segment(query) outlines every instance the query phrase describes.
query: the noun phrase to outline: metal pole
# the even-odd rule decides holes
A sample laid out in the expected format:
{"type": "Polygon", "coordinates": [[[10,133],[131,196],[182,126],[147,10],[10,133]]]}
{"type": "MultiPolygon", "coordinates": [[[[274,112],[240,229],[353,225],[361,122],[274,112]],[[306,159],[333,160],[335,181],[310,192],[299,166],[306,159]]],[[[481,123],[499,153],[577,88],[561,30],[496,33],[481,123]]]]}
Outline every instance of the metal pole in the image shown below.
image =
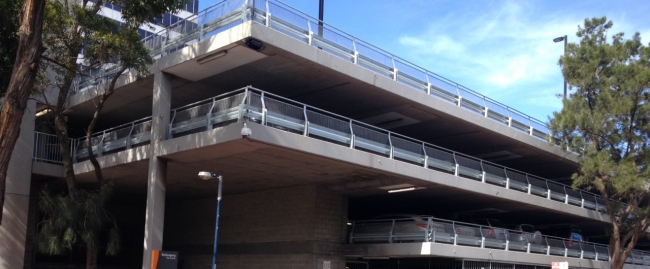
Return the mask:
{"type": "MultiPolygon", "coordinates": [[[[564,99],[568,98],[567,97],[567,82],[565,77],[564,82],[564,99]]],[[[567,35],[565,35],[564,38],[564,53],[566,56],[567,46],[567,35]]]]}
{"type": "Polygon", "coordinates": [[[323,28],[324,10],[324,0],[319,0],[319,21],[318,26],[319,24],[318,31],[318,36],[321,37],[323,36],[323,28]]]}
{"type": "Polygon", "coordinates": [[[218,196],[216,212],[215,237],[214,235],[214,239],[213,254],[212,269],[216,269],[217,255],[218,232],[219,225],[220,209],[220,205],[222,197],[222,176],[220,175],[217,177],[219,181],[218,192],[218,196]]]}

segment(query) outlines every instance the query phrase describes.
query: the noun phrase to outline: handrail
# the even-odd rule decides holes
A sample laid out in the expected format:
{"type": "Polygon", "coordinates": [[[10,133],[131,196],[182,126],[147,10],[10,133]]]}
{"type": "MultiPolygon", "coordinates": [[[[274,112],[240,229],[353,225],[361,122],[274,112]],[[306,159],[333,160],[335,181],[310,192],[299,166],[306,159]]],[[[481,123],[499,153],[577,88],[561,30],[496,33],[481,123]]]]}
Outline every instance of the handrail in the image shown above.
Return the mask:
{"type": "MultiPolygon", "coordinates": [[[[535,238],[535,234],[497,227],[492,227],[437,218],[429,216],[398,217],[400,218],[353,221],[348,240],[350,244],[364,244],[383,243],[398,244],[402,242],[426,242],[459,245],[481,248],[501,249],[507,251],[515,251],[540,255],[569,257],[601,261],[610,261],[608,245],[583,241],[573,241],[572,239],[543,235],[539,238],[535,238]],[[396,223],[402,226],[399,234],[392,233],[396,223]],[[423,232],[429,236],[419,237],[423,232]],[[382,227],[386,232],[381,233],[382,227]],[[427,226],[423,225],[426,220],[427,226]]],[[[634,249],[625,263],[645,265],[650,265],[650,252],[634,249]]]]}
{"type": "Polygon", "coordinates": [[[57,135],[51,134],[35,131],[34,134],[34,141],[33,158],[35,161],[46,162],[56,164],[62,164],[63,162],[57,135]]]}

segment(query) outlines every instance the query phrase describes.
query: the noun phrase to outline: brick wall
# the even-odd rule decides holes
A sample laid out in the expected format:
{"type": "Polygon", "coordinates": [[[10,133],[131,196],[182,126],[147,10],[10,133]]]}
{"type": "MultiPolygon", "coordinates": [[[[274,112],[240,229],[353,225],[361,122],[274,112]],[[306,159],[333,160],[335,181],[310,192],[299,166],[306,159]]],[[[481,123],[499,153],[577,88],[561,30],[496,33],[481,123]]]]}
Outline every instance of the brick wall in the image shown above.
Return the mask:
{"type": "MultiPolygon", "coordinates": [[[[344,243],[347,229],[345,224],[347,219],[347,198],[340,194],[333,193],[320,186],[300,186],[297,187],[226,196],[222,199],[219,232],[219,251],[218,260],[219,268],[321,268],[324,260],[331,261],[332,268],[344,268],[344,260],[338,253],[341,243],[344,243]]],[[[167,203],[165,220],[164,249],[180,251],[183,269],[200,268],[208,268],[212,258],[212,244],[214,237],[214,229],[216,198],[167,203]]]]}

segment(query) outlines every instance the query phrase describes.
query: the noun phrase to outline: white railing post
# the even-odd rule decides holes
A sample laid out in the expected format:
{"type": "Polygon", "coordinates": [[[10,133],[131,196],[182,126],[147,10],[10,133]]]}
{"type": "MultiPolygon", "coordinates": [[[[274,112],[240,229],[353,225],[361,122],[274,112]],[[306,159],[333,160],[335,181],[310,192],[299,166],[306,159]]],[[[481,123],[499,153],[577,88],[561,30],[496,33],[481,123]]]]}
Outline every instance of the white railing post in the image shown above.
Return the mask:
{"type": "Polygon", "coordinates": [[[357,65],[359,64],[358,60],[359,56],[359,54],[356,47],[356,41],[353,37],[352,39],[353,53],[353,62],[356,66],[357,65]]]}
{"type": "Polygon", "coordinates": [[[132,145],[131,137],[134,129],[135,123],[136,122],[132,122],[131,125],[131,129],[129,133],[126,138],[126,142],[125,145],[126,149],[130,149],[132,145]]]}
{"type": "Polygon", "coordinates": [[[262,106],[262,125],[264,125],[265,127],[267,120],[267,110],[265,105],[264,96],[264,92],[261,92],[260,98],[262,106]]]}
{"type": "Polygon", "coordinates": [[[456,231],[456,223],[455,225],[453,221],[451,224],[451,228],[454,229],[454,246],[457,246],[458,244],[458,233],[456,231]]]}
{"type": "Polygon", "coordinates": [[[306,106],[307,105],[303,106],[304,120],[305,118],[304,130],[303,134],[304,136],[308,136],[309,130],[309,121],[308,119],[306,106]]]}
{"type": "Polygon", "coordinates": [[[488,113],[489,109],[487,105],[487,103],[485,99],[487,97],[483,96],[484,110],[484,117],[488,118],[486,117],[488,117],[488,113]]]}
{"type": "Polygon", "coordinates": [[[354,149],[354,143],[355,137],[352,125],[352,120],[350,120],[349,123],[351,136],[350,137],[350,148],[353,149],[354,149]]]}
{"type": "Polygon", "coordinates": [[[508,189],[510,188],[510,181],[506,168],[504,168],[504,174],[506,178],[506,183],[505,188],[508,189]]]}
{"type": "Polygon", "coordinates": [[[459,165],[455,155],[455,152],[453,152],[452,155],[453,158],[455,163],[455,170],[454,174],[457,178],[459,175],[459,165]]]}
{"type": "Polygon", "coordinates": [[[427,83],[426,82],[427,91],[427,95],[431,95],[431,84],[429,78],[428,73],[425,69],[425,72],[424,72],[427,83]]]}
{"type": "Polygon", "coordinates": [[[313,44],[313,32],[311,28],[311,19],[309,16],[307,19],[308,37],[308,45],[312,46],[313,44]]]}
{"type": "Polygon", "coordinates": [[[460,107],[462,106],[462,96],[460,94],[459,88],[458,84],[455,85],[456,89],[458,98],[457,106],[460,107]]]}
{"type": "Polygon", "coordinates": [[[479,163],[481,167],[482,172],[481,173],[481,181],[482,183],[486,183],[486,174],[485,170],[483,166],[483,162],[482,159],[479,163]]]}
{"type": "Polygon", "coordinates": [[[395,64],[395,61],[393,56],[391,54],[391,58],[393,67],[393,80],[396,81],[398,80],[398,70],[395,64]]]}
{"type": "Polygon", "coordinates": [[[424,168],[428,168],[428,156],[425,149],[425,145],[426,144],[422,143],[422,147],[424,158],[423,162],[423,166],[424,168]]]}
{"type": "Polygon", "coordinates": [[[214,108],[215,106],[216,100],[213,98],[211,107],[206,116],[206,130],[211,130],[212,128],[211,120],[212,120],[211,116],[214,108]]]}
{"type": "Polygon", "coordinates": [[[269,1],[267,0],[265,2],[266,12],[266,16],[265,25],[266,27],[270,27],[271,15],[270,9],[269,6],[269,1]]]}
{"type": "Polygon", "coordinates": [[[391,138],[391,134],[389,131],[388,135],[389,149],[389,159],[394,159],[394,148],[392,144],[391,138]]]}

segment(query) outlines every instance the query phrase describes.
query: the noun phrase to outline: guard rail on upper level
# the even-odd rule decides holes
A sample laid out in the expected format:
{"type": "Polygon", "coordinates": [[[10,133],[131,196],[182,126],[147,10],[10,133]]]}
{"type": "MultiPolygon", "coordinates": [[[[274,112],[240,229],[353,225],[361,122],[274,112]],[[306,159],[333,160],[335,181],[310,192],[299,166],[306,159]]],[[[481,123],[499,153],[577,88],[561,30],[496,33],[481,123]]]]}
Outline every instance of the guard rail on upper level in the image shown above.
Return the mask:
{"type": "MultiPolygon", "coordinates": [[[[599,196],[589,192],[573,189],[569,186],[535,176],[443,148],[312,107],[250,87],[246,87],[235,91],[177,108],[172,110],[168,133],[169,138],[178,137],[246,120],[252,121],[267,126],[334,143],[354,149],[361,150],[431,169],[518,191],[563,203],[601,212],[606,211],[604,200],[599,196]]],[[[94,134],[91,143],[92,150],[97,156],[151,143],[151,118],[147,117],[136,121],[105,130],[94,134]]],[[[74,161],[84,160],[88,157],[85,138],[71,140],[74,161]]]]}
{"type": "MultiPolygon", "coordinates": [[[[427,242],[458,245],[482,248],[487,248],[529,253],[605,261],[609,261],[609,247],[606,245],[549,236],[544,236],[538,233],[529,233],[495,227],[490,227],[473,224],[435,218],[428,216],[415,216],[408,218],[384,219],[352,222],[352,228],[349,235],[349,244],[390,243],[413,242],[427,242]]],[[[627,258],[626,263],[640,265],[650,265],[650,252],[635,250],[627,258]]]]}
{"type": "MultiPolygon", "coordinates": [[[[322,23],[318,20],[279,1],[271,0],[227,0],[216,4],[196,14],[178,22],[159,32],[147,36],[142,40],[151,51],[152,56],[158,58],[238,25],[246,21],[252,20],[307,44],[319,48],[333,55],[399,82],[423,93],[451,103],[457,106],[479,114],[485,117],[547,142],[550,134],[547,124],[447,79],[376,47],[328,24],[322,23]]],[[[89,87],[106,81],[116,75],[117,67],[100,70],[83,79],[78,79],[75,85],[75,92],[83,91],[89,87]]]]}
{"type": "Polygon", "coordinates": [[[51,163],[56,164],[62,164],[62,157],[58,139],[57,135],[40,132],[35,132],[34,138],[33,159],[35,161],[51,163]]]}

